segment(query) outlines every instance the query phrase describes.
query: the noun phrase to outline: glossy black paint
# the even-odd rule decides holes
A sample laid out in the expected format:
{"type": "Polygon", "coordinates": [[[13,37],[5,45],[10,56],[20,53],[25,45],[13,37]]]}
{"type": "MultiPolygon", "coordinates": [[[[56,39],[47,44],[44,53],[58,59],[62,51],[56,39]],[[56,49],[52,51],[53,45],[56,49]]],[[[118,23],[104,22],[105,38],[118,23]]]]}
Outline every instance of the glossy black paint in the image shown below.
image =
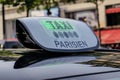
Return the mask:
{"type": "Polygon", "coordinates": [[[106,67],[97,67],[90,65],[81,64],[81,62],[92,60],[96,59],[97,58],[93,56],[89,56],[73,55],[64,55],[50,56],[48,57],[42,54],[37,55],[35,54],[33,55],[25,55],[20,58],[15,62],[16,61],[8,62],[0,61],[1,66],[0,67],[0,80],[60,80],[58,79],[63,80],[106,80],[110,78],[119,78],[120,70],[120,69],[116,68],[106,67]]]}

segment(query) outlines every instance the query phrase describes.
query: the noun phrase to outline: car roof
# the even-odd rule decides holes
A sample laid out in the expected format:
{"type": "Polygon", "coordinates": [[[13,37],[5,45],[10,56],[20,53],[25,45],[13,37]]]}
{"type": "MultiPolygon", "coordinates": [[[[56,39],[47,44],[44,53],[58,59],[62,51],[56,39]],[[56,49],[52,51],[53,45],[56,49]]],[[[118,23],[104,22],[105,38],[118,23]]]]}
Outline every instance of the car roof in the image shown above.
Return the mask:
{"type": "MultiPolygon", "coordinates": [[[[86,76],[91,75],[102,74],[112,72],[110,73],[115,72],[116,72],[120,71],[120,69],[119,68],[103,67],[83,64],[79,62],[78,64],[78,61],[84,61],[85,61],[89,60],[90,56],[89,55],[86,59],[85,57],[87,56],[74,56],[70,57],[66,56],[67,57],[52,58],[43,60],[29,66],[21,68],[16,69],[12,66],[15,66],[14,61],[10,62],[5,62],[1,63],[0,70],[0,72],[2,72],[1,76],[0,74],[0,79],[5,80],[34,80],[54,80],[68,78],[73,77],[86,76]],[[60,62],[62,61],[66,61],[67,58],[68,61],[72,59],[72,58],[75,58],[75,60],[77,59],[79,60],[77,61],[74,61],[74,59],[73,59],[73,63],[72,61],[66,63],[60,62]],[[7,74],[7,78],[6,76],[7,74]]],[[[24,63],[25,58],[24,60],[20,60],[24,63]]],[[[80,79],[78,80],[82,80],[84,79],[80,79]]],[[[35,61],[34,59],[33,63],[35,61]]],[[[23,64],[21,63],[20,63],[21,65],[23,64]]],[[[94,59],[93,57],[92,59],[94,59]]],[[[28,58],[27,59],[28,61],[28,58]]]]}

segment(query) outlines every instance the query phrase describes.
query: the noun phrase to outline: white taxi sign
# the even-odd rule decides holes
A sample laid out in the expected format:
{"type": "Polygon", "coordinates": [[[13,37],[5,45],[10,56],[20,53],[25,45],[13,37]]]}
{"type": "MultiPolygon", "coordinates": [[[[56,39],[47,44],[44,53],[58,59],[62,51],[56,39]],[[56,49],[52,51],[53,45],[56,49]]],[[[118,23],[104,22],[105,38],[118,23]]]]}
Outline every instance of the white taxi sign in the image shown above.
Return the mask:
{"type": "Polygon", "coordinates": [[[88,26],[86,23],[80,21],[69,19],[53,17],[31,17],[27,18],[21,18],[16,20],[16,28],[18,39],[25,47],[36,48],[40,48],[44,49],[48,51],[61,52],[79,52],[83,51],[92,50],[98,48],[98,46],[99,42],[97,38],[93,32],[88,26]],[[26,34],[26,36],[25,38],[23,34],[26,34]]]}

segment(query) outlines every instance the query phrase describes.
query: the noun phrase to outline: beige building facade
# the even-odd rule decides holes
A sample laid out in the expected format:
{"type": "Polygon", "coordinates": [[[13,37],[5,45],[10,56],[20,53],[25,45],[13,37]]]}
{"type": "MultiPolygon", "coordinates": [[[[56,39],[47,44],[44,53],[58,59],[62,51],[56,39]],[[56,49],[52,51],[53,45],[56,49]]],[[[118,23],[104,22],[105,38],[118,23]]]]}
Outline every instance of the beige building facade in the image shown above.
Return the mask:
{"type": "MultiPolygon", "coordinates": [[[[15,38],[15,20],[18,18],[27,16],[26,15],[26,13],[25,12],[17,13],[17,8],[8,6],[5,6],[5,24],[6,22],[5,27],[5,38],[15,38]]],[[[0,27],[0,40],[3,40],[4,39],[3,32],[3,27],[2,14],[2,5],[0,5],[0,24],[1,22],[0,27]]]]}
{"type": "MultiPolygon", "coordinates": [[[[89,20],[88,24],[90,24],[95,27],[97,27],[97,22],[96,15],[97,17],[96,12],[96,8],[95,4],[91,3],[78,3],[74,4],[66,5],[61,6],[61,13],[62,17],[66,17],[67,15],[68,18],[72,18],[78,20],[79,20],[79,17],[84,16],[82,17],[87,16],[89,17],[87,19],[89,20]],[[91,20],[92,22],[93,23],[90,22],[91,20]]],[[[98,14],[99,12],[99,17],[100,25],[101,27],[105,27],[109,25],[107,25],[107,19],[106,8],[107,6],[111,6],[118,5],[116,6],[120,7],[120,0],[106,0],[103,2],[98,2],[99,8],[98,6],[99,9],[98,14]]]]}

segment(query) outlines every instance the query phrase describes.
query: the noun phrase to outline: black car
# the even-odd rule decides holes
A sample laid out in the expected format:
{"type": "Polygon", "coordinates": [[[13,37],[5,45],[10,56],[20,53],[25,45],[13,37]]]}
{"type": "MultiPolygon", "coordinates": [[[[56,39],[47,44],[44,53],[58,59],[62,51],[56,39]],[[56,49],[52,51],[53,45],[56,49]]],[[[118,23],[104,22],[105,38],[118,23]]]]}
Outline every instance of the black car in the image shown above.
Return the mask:
{"type": "MultiPolygon", "coordinates": [[[[86,62],[96,60],[97,57],[92,55],[86,55],[87,54],[86,53],[68,54],[70,55],[66,54],[57,55],[54,53],[48,54],[47,52],[47,55],[39,52],[34,53],[32,52],[28,52],[30,53],[29,55],[25,55],[21,57],[16,61],[0,61],[1,66],[0,67],[0,79],[3,80],[119,80],[120,78],[120,70],[119,68],[115,68],[108,66],[110,67],[105,67],[104,65],[100,66],[96,66],[91,64],[84,64],[84,62],[86,62]],[[81,55],[82,54],[86,54],[85,55],[81,55]]],[[[91,54],[90,52],[89,54],[91,54]]]]}
{"type": "Polygon", "coordinates": [[[21,18],[16,20],[16,30],[18,40],[26,47],[29,48],[33,48],[38,50],[33,51],[23,52],[21,57],[15,61],[6,62],[2,61],[0,61],[0,80],[120,80],[119,58],[119,51],[118,51],[117,55],[110,54],[107,57],[103,56],[101,60],[98,56],[99,55],[104,55],[108,54],[104,50],[102,53],[95,51],[99,46],[99,41],[95,35],[86,23],[74,20],[68,19],[59,18],[51,17],[32,17],[28,18],[21,18]]]}

